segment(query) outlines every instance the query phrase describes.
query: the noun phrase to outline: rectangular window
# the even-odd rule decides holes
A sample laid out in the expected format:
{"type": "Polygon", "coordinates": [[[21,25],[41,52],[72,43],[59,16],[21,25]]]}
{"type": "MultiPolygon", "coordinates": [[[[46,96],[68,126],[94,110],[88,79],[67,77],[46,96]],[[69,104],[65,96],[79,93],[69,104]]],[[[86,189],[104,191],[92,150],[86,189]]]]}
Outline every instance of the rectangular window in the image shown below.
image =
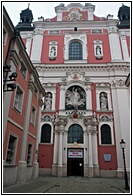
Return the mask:
{"type": "Polygon", "coordinates": [[[35,125],[35,122],[36,110],[33,105],[32,107],[31,120],[31,124],[35,125]]]}
{"type": "Polygon", "coordinates": [[[5,29],[3,29],[3,44],[6,44],[7,33],[5,29]]]}
{"type": "Polygon", "coordinates": [[[27,69],[26,68],[23,63],[24,62],[21,62],[21,66],[20,71],[24,77],[25,79],[26,77],[27,69]]]}
{"type": "Polygon", "coordinates": [[[15,164],[15,159],[16,155],[15,151],[16,153],[16,149],[17,137],[16,137],[12,135],[10,135],[9,140],[7,152],[6,159],[6,163],[9,164],[15,164]]]}
{"type": "Polygon", "coordinates": [[[22,108],[23,92],[19,87],[18,85],[17,87],[16,93],[15,97],[14,108],[20,112],[21,112],[22,108]]]}
{"type": "Polygon", "coordinates": [[[30,165],[32,164],[32,144],[29,143],[28,145],[28,149],[27,160],[27,164],[30,165]]]}

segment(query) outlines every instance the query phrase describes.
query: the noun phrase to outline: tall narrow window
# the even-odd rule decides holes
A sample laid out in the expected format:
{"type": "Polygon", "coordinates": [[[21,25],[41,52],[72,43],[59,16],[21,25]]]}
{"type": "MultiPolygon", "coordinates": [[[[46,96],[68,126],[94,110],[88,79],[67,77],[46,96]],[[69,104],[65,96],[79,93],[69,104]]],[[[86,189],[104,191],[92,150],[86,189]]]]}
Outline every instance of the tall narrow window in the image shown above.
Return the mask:
{"type": "Polygon", "coordinates": [[[82,60],[83,59],[82,50],[82,44],[80,42],[76,41],[72,42],[69,44],[69,60],[82,60]]]}
{"type": "Polygon", "coordinates": [[[21,66],[20,71],[24,77],[25,79],[26,77],[27,69],[26,68],[23,63],[24,62],[21,62],[21,66]]]}
{"type": "Polygon", "coordinates": [[[79,143],[83,143],[83,130],[81,126],[77,124],[70,126],[69,130],[68,131],[68,143],[72,143],[76,142],[79,143]]]}
{"type": "Polygon", "coordinates": [[[41,143],[51,143],[51,126],[49,124],[45,124],[42,126],[41,135],[41,143]]]}
{"type": "Polygon", "coordinates": [[[105,124],[101,126],[101,144],[112,144],[111,134],[111,130],[109,125],[105,124]]]}
{"type": "Polygon", "coordinates": [[[32,144],[29,143],[28,145],[28,149],[27,160],[27,164],[30,165],[32,164],[32,144]]]}
{"type": "Polygon", "coordinates": [[[20,86],[17,86],[16,95],[15,94],[14,108],[20,112],[21,112],[22,108],[23,92],[19,87],[20,86]]]}
{"type": "Polygon", "coordinates": [[[14,164],[15,160],[15,156],[16,146],[17,138],[15,136],[11,135],[10,134],[9,140],[7,152],[6,161],[7,164],[14,164]]]}
{"type": "Polygon", "coordinates": [[[35,122],[36,110],[33,105],[32,107],[31,120],[31,124],[35,125],[35,122]]]}

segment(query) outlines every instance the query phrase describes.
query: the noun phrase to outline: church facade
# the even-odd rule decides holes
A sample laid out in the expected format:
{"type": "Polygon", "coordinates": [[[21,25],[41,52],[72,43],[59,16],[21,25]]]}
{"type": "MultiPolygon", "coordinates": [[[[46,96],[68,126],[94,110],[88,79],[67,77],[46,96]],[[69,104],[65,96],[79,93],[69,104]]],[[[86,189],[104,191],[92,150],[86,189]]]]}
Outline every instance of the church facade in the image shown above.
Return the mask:
{"type": "Polygon", "coordinates": [[[95,6],[87,2],[84,6],[78,3],[71,3],[67,6],[61,4],[55,8],[56,16],[51,19],[38,18],[38,21],[34,22],[34,30],[30,31],[20,31],[22,37],[24,41],[32,62],[38,72],[41,83],[44,88],[46,93],[43,99],[44,103],[42,110],[41,122],[38,141],[39,145],[38,150],[39,174],[43,175],[66,176],[74,175],[89,176],[122,176],[123,166],[122,154],[120,146],[121,139],[125,140],[127,144],[126,149],[126,155],[127,169],[129,172],[130,156],[130,134],[129,97],[125,84],[126,76],[128,75],[130,67],[130,56],[129,58],[130,47],[129,43],[130,39],[130,29],[128,23],[123,28],[123,23],[124,17],[129,21],[129,12],[124,12],[126,16],[123,16],[123,8],[129,8],[123,5],[119,10],[118,14],[120,18],[120,22],[110,14],[105,18],[94,16],[95,6]]]}
{"type": "MultiPolygon", "coordinates": [[[[37,131],[38,135],[37,139],[38,145],[37,153],[39,166],[39,175],[68,176],[84,176],[93,177],[98,176],[115,177],[123,177],[124,171],[122,151],[120,147],[121,138],[126,142],[126,163],[128,175],[130,173],[130,103],[128,89],[125,85],[126,78],[130,71],[130,8],[123,5],[118,10],[118,15],[119,19],[114,19],[110,14],[106,17],[99,17],[94,14],[95,10],[95,6],[90,3],[83,5],[79,3],[71,3],[66,6],[62,3],[55,8],[56,16],[50,19],[46,19],[41,16],[38,20],[33,22],[34,25],[31,27],[32,18],[29,17],[19,23],[16,27],[20,34],[25,44],[27,52],[32,62],[38,73],[40,81],[45,91],[41,113],[40,126],[37,131]]],[[[22,19],[24,12],[21,16],[22,19]]]]}

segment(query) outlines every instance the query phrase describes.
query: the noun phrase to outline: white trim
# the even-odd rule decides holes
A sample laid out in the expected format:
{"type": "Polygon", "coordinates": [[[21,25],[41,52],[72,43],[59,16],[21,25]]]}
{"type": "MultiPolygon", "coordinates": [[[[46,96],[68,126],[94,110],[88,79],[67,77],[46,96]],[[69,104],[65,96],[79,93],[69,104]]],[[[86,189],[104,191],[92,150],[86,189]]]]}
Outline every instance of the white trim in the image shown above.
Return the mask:
{"type": "Polygon", "coordinates": [[[114,137],[113,126],[113,122],[111,121],[112,122],[106,121],[102,122],[99,122],[99,124],[98,128],[99,134],[98,133],[99,137],[99,145],[104,146],[110,146],[114,145],[114,137]],[[104,125],[105,124],[109,125],[111,133],[111,136],[112,144],[102,144],[101,141],[101,126],[104,125]]]}

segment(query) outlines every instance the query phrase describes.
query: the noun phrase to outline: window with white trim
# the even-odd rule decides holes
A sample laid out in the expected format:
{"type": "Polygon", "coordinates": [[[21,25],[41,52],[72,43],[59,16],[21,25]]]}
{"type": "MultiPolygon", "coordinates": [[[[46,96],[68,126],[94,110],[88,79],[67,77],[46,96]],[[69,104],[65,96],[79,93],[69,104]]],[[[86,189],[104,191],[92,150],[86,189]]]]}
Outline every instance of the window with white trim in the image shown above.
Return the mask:
{"type": "Polygon", "coordinates": [[[31,119],[31,124],[34,125],[35,125],[36,112],[36,110],[34,106],[32,106],[31,119]]]}
{"type": "Polygon", "coordinates": [[[23,93],[23,91],[19,88],[21,87],[17,86],[15,98],[14,104],[14,108],[21,113],[22,109],[23,93]]]}
{"type": "Polygon", "coordinates": [[[109,125],[107,124],[103,124],[101,127],[101,144],[112,144],[111,131],[111,129],[109,125]]]}
{"type": "Polygon", "coordinates": [[[49,60],[55,60],[57,56],[57,48],[58,42],[54,41],[51,41],[49,44],[49,60]]]}
{"type": "Polygon", "coordinates": [[[32,148],[33,148],[32,144],[29,143],[28,146],[27,161],[27,165],[31,165],[32,163],[32,148]]]}
{"type": "Polygon", "coordinates": [[[20,72],[21,72],[25,79],[26,79],[27,69],[24,64],[25,63],[21,62],[20,72]]]}
{"type": "Polygon", "coordinates": [[[97,60],[98,60],[102,59],[103,55],[102,43],[104,43],[100,40],[95,40],[94,42],[93,40],[94,46],[94,54],[97,60]]]}
{"type": "Polygon", "coordinates": [[[99,118],[98,116],[99,126],[99,144],[102,145],[114,145],[114,133],[113,129],[114,131],[113,122],[113,118],[112,113],[110,116],[105,114],[101,115],[99,118]]]}
{"type": "Polygon", "coordinates": [[[78,41],[72,41],[69,45],[69,60],[82,60],[83,59],[82,44],[78,41]]]}
{"type": "Polygon", "coordinates": [[[47,124],[45,124],[42,126],[41,133],[41,143],[51,143],[51,125],[47,124]]]}
{"type": "Polygon", "coordinates": [[[7,147],[6,161],[7,164],[15,164],[16,153],[17,141],[17,137],[16,137],[12,135],[9,136],[8,149],[7,147]]]}
{"type": "Polygon", "coordinates": [[[3,27],[3,43],[5,46],[7,38],[7,33],[5,29],[3,27]]]}

